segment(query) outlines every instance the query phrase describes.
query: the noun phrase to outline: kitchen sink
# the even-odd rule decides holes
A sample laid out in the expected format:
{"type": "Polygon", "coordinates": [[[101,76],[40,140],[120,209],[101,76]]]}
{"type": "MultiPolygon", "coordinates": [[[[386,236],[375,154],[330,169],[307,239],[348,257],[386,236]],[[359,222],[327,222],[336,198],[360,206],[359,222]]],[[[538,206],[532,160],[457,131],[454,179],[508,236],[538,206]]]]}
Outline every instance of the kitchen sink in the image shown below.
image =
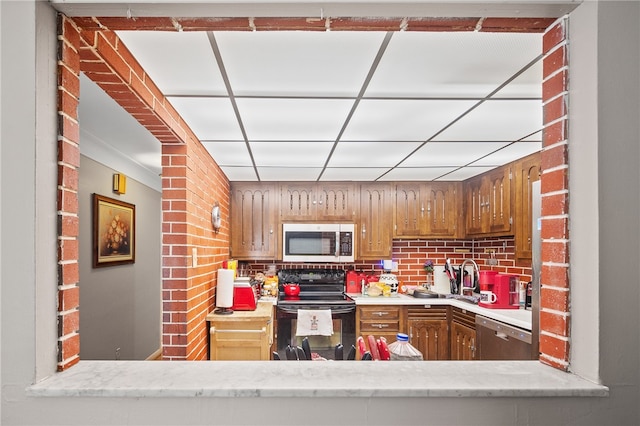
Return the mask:
{"type": "Polygon", "coordinates": [[[444,297],[449,299],[453,299],[476,305],[478,304],[479,300],[479,295],[468,296],[464,295],[452,294],[446,294],[448,295],[444,295],[444,297]]]}

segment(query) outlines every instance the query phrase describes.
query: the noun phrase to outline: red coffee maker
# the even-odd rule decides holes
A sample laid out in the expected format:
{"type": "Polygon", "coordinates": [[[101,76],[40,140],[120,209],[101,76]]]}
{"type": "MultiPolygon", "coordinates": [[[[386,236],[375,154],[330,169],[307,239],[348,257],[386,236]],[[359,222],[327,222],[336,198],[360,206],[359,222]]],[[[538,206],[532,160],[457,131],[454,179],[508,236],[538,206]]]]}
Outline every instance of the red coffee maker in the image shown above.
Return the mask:
{"type": "Polygon", "coordinates": [[[496,302],[491,304],[485,303],[478,303],[486,308],[495,309],[519,309],[519,295],[518,291],[519,277],[518,275],[504,274],[496,274],[493,278],[494,282],[493,285],[489,285],[489,291],[492,291],[497,297],[496,302]]]}

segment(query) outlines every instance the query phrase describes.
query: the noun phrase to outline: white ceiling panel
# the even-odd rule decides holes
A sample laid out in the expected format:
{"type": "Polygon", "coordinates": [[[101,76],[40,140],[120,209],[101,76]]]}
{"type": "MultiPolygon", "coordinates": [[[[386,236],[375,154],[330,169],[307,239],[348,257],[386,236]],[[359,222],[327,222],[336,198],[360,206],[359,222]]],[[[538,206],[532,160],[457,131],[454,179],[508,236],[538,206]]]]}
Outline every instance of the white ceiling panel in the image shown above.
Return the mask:
{"type": "Polygon", "coordinates": [[[196,135],[201,141],[210,140],[242,140],[243,138],[229,99],[225,98],[193,98],[174,97],[169,99],[171,103],[178,112],[185,120],[196,135]]]}
{"type": "Polygon", "coordinates": [[[402,100],[361,100],[341,139],[345,141],[381,141],[385,140],[398,141],[424,141],[431,137],[443,127],[474,105],[477,101],[464,101],[402,100]]]}
{"type": "MultiPolygon", "coordinates": [[[[400,167],[390,171],[390,172],[379,180],[387,181],[410,180],[425,181],[430,181],[452,172],[457,169],[453,167],[400,167]]],[[[455,180],[448,177],[447,175],[447,180],[455,180]]]]}
{"type": "Polygon", "coordinates": [[[473,165],[482,166],[496,166],[504,164],[537,152],[541,150],[542,146],[542,142],[518,142],[510,145],[501,150],[494,153],[486,157],[480,159],[473,165]]]}
{"type": "Polygon", "coordinates": [[[540,100],[487,100],[437,136],[434,140],[439,141],[462,141],[466,140],[485,141],[515,141],[533,132],[539,131],[542,127],[542,105],[540,100]]]}
{"type": "Polygon", "coordinates": [[[220,167],[230,181],[254,181],[258,180],[255,171],[253,167],[237,167],[229,166],[225,167],[220,167]]]}
{"type": "Polygon", "coordinates": [[[121,38],[153,81],[165,95],[178,94],[201,95],[227,95],[226,89],[214,57],[206,32],[171,32],[149,31],[120,31],[116,34],[121,38]]]}
{"type": "Polygon", "coordinates": [[[251,149],[257,166],[276,166],[287,167],[293,165],[303,167],[323,167],[333,145],[333,142],[317,142],[305,141],[297,142],[276,142],[272,143],[260,142],[255,142],[251,143],[251,149]]]}
{"type": "MultiPolygon", "coordinates": [[[[508,145],[508,142],[429,142],[422,147],[412,156],[402,163],[401,167],[423,167],[446,166],[453,166],[460,167],[472,163],[478,158],[485,156],[495,151],[508,145]]],[[[499,163],[498,165],[505,163],[499,163]]]]}
{"type": "Polygon", "coordinates": [[[251,167],[253,166],[250,159],[249,152],[244,141],[226,142],[222,141],[220,142],[203,142],[203,144],[207,150],[220,166],[240,166],[251,167]]]}
{"type": "Polygon", "coordinates": [[[321,178],[322,181],[373,181],[389,170],[387,168],[367,167],[340,167],[338,168],[327,168],[321,178]]]}
{"type": "MultiPolygon", "coordinates": [[[[343,31],[170,32],[138,31],[117,33],[232,181],[278,180],[299,181],[334,180],[435,180],[462,180],[540,149],[542,121],[541,89],[542,85],[542,34],[459,32],[395,32],[376,63],[377,55],[387,33],[343,31]],[[363,87],[367,87],[362,99],[356,99],[363,87]],[[495,91],[494,95],[474,108],[483,99],[495,91]],[[213,55],[217,46],[220,56],[213,55]]],[[[160,168],[159,143],[149,134],[128,139],[142,127],[133,119],[116,118],[112,106],[98,100],[103,91],[82,88],[81,130],[144,165],[157,156],[156,168],[160,168]],[[156,151],[150,154],[147,138],[152,138],[156,151]]]]}
{"type": "Polygon", "coordinates": [[[266,181],[316,181],[323,168],[301,167],[258,167],[258,171],[261,180],[266,181]]]}
{"type": "Polygon", "coordinates": [[[235,95],[289,95],[356,96],[360,90],[386,33],[380,32],[324,32],[259,31],[255,32],[216,32],[215,37],[218,43],[232,89],[235,95]]]}
{"type": "Polygon", "coordinates": [[[541,83],[542,79],[542,61],[541,59],[521,74],[515,78],[507,85],[498,91],[494,96],[496,98],[513,97],[542,98],[542,87],[541,83]]]}
{"type": "Polygon", "coordinates": [[[294,141],[310,140],[321,141],[335,141],[354,101],[346,100],[324,99],[238,99],[237,102],[249,140],[294,141]]]}
{"type": "Polygon", "coordinates": [[[337,146],[328,164],[329,167],[393,167],[413,151],[420,143],[413,142],[340,142],[337,146]]]}
{"type": "Polygon", "coordinates": [[[531,52],[542,53],[542,34],[510,34],[506,38],[503,33],[473,32],[398,32],[393,34],[391,41],[367,90],[366,96],[378,95],[433,96],[465,96],[484,97],[531,61],[534,57],[531,52]]]}

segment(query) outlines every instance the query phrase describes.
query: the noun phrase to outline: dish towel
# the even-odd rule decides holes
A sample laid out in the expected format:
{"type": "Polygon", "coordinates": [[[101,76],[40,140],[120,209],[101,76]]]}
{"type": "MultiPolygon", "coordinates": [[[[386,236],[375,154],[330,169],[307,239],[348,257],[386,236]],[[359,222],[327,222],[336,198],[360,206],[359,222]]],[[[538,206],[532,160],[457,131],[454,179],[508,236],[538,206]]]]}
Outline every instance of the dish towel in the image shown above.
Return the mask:
{"type": "Polygon", "coordinates": [[[298,312],[296,336],[305,336],[316,335],[329,336],[333,335],[333,323],[330,309],[324,310],[307,310],[299,309],[298,312]]]}

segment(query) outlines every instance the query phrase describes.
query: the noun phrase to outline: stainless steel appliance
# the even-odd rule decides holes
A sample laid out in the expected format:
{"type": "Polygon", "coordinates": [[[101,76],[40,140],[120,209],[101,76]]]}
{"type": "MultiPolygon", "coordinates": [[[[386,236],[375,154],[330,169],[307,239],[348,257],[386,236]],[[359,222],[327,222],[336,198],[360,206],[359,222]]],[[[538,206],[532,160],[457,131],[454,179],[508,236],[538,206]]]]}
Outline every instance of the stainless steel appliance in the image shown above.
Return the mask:
{"type": "Polygon", "coordinates": [[[532,182],[532,225],[532,271],[531,294],[532,326],[532,334],[531,359],[539,359],[539,339],[540,319],[539,315],[540,309],[540,290],[541,252],[541,181],[532,182]]]}
{"type": "Polygon", "coordinates": [[[479,360],[526,360],[531,359],[532,333],[528,331],[499,322],[492,319],[477,315],[476,318],[476,337],[478,344],[478,352],[477,356],[479,360]]]}
{"type": "Polygon", "coordinates": [[[321,223],[283,223],[283,261],[298,262],[354,262],[354,243],[355,224],[321,223]]]}
{"type": "Polygon", "coordinates": [[[328,359],[333,359],[336,345],[341,343],[346,349],[355,344],[355,302],[344,294],[346,274],[344,270],[336,269],[308,269],[283,269],[278,272],[280,291],[276,309],[277,337],[277,350],[282,360],[286,358],[286,349],[288,345],[292,347],[302,346],[302,340],[307,337],[312,351],[328,359]],[[333,336],[296,336],[298,309],[308,310],[317,309],[325,310],[330,309],[334,332],[333,336]],[[284,293],[284,286],[290,283],[297,283],[301,289],[297,296],[289,296],[284,293]]]}

